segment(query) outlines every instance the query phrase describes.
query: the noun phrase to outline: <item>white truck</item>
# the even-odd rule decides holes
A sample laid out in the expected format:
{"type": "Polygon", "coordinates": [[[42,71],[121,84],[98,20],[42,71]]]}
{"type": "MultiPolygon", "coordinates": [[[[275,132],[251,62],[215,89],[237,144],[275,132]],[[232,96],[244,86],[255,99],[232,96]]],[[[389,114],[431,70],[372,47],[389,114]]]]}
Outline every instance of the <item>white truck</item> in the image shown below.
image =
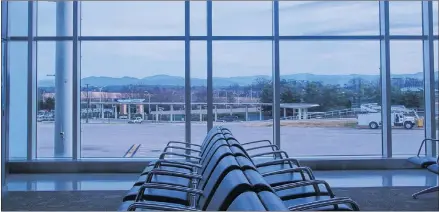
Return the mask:
{"type": "MultiPolygon", "coordinates": [[[[391,118],[391,122],[392,126],[402,126],[406,129],[411,129],[416,125],[417,117],[409,116],[403,114],[405,113],[399,112],[392,112],[391,118]]],[[[363,114],[358,114],[358,126],[369,126],[370,129],[375,129],[380,128],[378,127],[382,125],[381,117],[381,113],[367,113],[363,114]]]]}

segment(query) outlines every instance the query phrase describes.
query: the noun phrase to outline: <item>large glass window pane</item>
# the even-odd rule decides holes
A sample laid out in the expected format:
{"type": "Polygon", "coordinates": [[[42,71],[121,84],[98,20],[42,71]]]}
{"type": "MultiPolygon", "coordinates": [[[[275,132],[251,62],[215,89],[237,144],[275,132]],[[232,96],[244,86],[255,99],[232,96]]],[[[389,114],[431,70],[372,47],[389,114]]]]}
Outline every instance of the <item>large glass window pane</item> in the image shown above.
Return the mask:
{"type": "Polygon", "coordinates": [[[390,34],[397,35],[422,35],[422,6],[421,1],[389,1],[390,34]]]}
{"type": "MultiPolygon", "coordinates": [[[[434,1],[433,4],[433,24],[434,34],[437,35],[439,34],[438,32],[439,22],[439,11],[438,13],[439,7],[439,3],[438,1],[434,1]]],[[[437,54],[436,57],[437,59],[437,54]]]]}
{"type": "Polygon", "coordinates": [[[246,142],[264,139],[273,140],[272,117],[272,85],[271,81],[272,71],[272,42],[266,41],[217,41],[213,43],[213,62],[214,112],[214,125],[221,125],[229,128],[237,139],[241,142],[246,142]]]}
{"type": "Polygon", "coordinates": [[[68,31],[67,30],[68,35],[73,35],[73,1],[63,1],[65,2],[57,1],[36,1],[37,9],[37,36],[55,36],[56,34],[57,10],[57,4],[63,4],[65,5],[63,13],[59,13],[60,19],[62,16],[66,16],[68,22],[70,23],[68,31]]]}
{"type": "Polygon", "coordinates": [[[213,35],[219,36],[223,35],[226,36],[236,35],[234,36],[251,35],[272,35],[272,1],[213,1],[212,16],[213,14],[213,35]]]}
{"type": "Polygon", "coordinates": [[[379,5],[377,1],[280,1],[279,16],[280,14],[280,35],[375,35],[379,34],[379,5]]]}
{"type": "Polygon", "coordinates": [[[201,144],[205,137],[207,129],[207,43],[204,41],[191,41],[190,53],[191,59],[190,63],[191,67],[191,103],[192,101],[191,110],[191,141],[196,144],[201,144]]]}
{"type": "Polygon", "coordinates": [[[207,31],[207,10],[206,1],[190,1],[190,33],[193,37],[194,35],[199,36],[206,35],[207,31]]]}
{"type": "Polygon", "coordinates": [[[376,110],[365,110],[380,105],[379,72],[380,63],[379,52],[380,47],[378,41],[305,41],[301,42],[283,41],[280,44],[281,91],[281,139],[282,149],[295,156],[348,156],[381,155],[381,129],[369,129],[369,123],[365,122],[361,116],[362,111],[370,111],[370,116],[375,117],[378,124],[381,115],[376,110]]]}
{"type": "Polygon", "coordinates": [[[8,45],[9,87],[9,95],[10,101],[8,105],[9,109],[9,130],[8,134],[9,138],[9,156],[11,160],[18,159],[25,159],[27,155],[27,139],[28,135],[27,131],[28,123],[27,103],[28,87],[28,83],[27,79],[28,75],[27,67],[28,63],[28,42],[10,42],[8,45]]]}
{"type": "MultiPolygon", "coordinates": [[[[83,42],[81,51],[82,55],[81,66],[81,153],[83,157],[158,157],[169,140],[184,140],[184,124],[171,122],[171,105],[182,101],[184,86],[184,41],[136,42],[131,41],[113,42],[99,41],[101,42],[83,42]]],[[[181,116],[174,115],[173,120],[181,120],[181,116]]],[[[181,110],[181,106],[175,106],[174,110],[181,110]]]]}
{"type": "Polygon", "coordinates": [[[27,36],[28,32],[28,6],[29,2],[27,1],[8,1],[8,33],[9,36],[27,36]]]}
{"type": "Polygon", "coordinates": [[[424,88],[423,77],[423,62],[422,41],[391,41],[390,46],[391,89],[392,119],[392,125],[393,155],[412,155],[416,154],[420,144],[424,137],[424,128],[418,123],[423,123],[424,115],[424,97],[423,92],[424,88]]]}
{"type": "Polygon", "coordinates": [[[81,3],[82,13],[81,34],[87,36],[95,35],[98,36],[122,36],[135,35],[139,36],[152,35],[154,36],[163,35],[167,36],[172,35],[184,35],[184,1],[108,1],[102,2],[94,1],[85,1],[81,3]]]}
{"type": "Polygon", "coordinates": [[[41,158],[54,157],[55,135],[55,85],[56,59],[56,42],[38,42],[37,45],[37,113],[37,157],[41,158]]]}

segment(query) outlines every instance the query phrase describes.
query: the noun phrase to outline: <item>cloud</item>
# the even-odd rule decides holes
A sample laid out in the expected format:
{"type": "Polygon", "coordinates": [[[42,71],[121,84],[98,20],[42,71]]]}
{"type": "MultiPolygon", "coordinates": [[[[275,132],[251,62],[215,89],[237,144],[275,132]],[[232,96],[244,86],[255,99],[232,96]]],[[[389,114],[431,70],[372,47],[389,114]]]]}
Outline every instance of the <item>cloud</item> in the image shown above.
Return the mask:
{"type": "MultiPolygon", "coordinates": [[[[184,76],[184,45],[183,41],[147,42],[126,41],[122,42],[83,42],[82,57],[83,76],[95,75],[100,76],[125,76],[142,77],[158,74],[166,74],[184,76]]],[[[83,1],[82,6],[82,22],[81,31],[82,35],[184,35],[184,2],[149,1],[111,2],[101,2],[83,1]]],[[[324,1],[304,2],[280,1],[280,35],[379,35],[379,9],[377,1],[324,1]]],[[[379,41],[281,41],[281,73],[286,74],[302,72],[318,74],[377,74],[379,65],[379,41]]],[[[272,43],[267,41],[237,41],[233,42],[215,41],[213,47],[215,76],[272,75],[272,43]]],[[[253,2],[243,1],[213,2],[213,31],[215,35],[272,35],[272,3],[268,1],[253,2]]],[[[421,2],[391,2],[390,13],[391,34],[420,34],[422,29],[421,10],[421,2]]],[[[392,41],[392,73],[413,73],[422,71],[422,47],[419,41],[392,41]]],[[[56,8],[54,2],[38,2],[38,35],[55,36],[56,18],[56,8]]],[[[193,41],[191,48],[191,64],[192,76],[206,78],[206,41],[193,41]]],[[[191,35],[206,35],[206,2],[192,1],[191,6],[191,35]]],[[[42,76],[54,72],[54,42],[47,42],[45,49],[40,48],[39,65],[42,76]]],[[[11,29],[20,35],[20,26],[27,26],[27,18],[19,18],[24,13],[10,13],[15,24],[11,29]]],[[[437,35],[438,25],[437,2],[434,2],[435,31],[437,35]]],[[[17,12],[27,5],[14,2],[12,8],[17,12]]]]}

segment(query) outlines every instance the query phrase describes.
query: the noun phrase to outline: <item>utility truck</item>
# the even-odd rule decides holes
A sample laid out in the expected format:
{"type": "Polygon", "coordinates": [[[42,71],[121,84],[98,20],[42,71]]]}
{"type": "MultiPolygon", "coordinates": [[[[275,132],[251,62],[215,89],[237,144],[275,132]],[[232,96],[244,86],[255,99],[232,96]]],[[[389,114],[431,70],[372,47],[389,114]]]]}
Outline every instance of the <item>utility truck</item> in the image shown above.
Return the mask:
{"type": "MultiPolygon", "coordinates": [[[[370,129],[377,129],[382,125],[381,114],[382,113],[369,113],[365,114],[358,114],[358,125],[361,126],[369,126],[370,129]]],[[[392,127],[395,126],[400,126],[405,128],[406,129],[411,129],[415,126],[416,126],[417,119],[415,117],[411,116],[407,116],[402,113],[398,113],[394,112],[391,115],[391,123],[392,127]]]]}
{"type": "MultiPolygon", "coordinates": [[[[419,118],[416,111],[405,108],[405,106],[401,105],[391,106],[391,123],[392,127],[396,126],[399,127],[403,127],[406,129],[411,129],[417,125],[419,118]]],[[[382,125],[381,114],[381,107],[373,104],[373,107],[368,107],[367,113],[359,114],[357,116],[358,126],[367,126],[371,129],[378,129],[382,125]]],[[[366,108],[365,106],[361,109],[366,108]]]]}

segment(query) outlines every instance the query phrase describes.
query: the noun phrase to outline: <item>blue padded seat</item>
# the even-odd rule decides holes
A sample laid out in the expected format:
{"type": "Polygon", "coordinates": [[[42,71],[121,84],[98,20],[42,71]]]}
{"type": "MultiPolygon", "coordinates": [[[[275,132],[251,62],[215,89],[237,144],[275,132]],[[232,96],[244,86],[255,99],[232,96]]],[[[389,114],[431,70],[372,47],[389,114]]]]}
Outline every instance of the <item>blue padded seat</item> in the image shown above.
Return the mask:
{"type": "Polygon", "coordinates": [[[416,156],[408,158],[408,161],[412,163],[420,166],[420,168],[425,168],[431,165],[436,163],[437,159],[437,158],[425,156],[416,156]]]}
{"type": "Polygon", "coordinates": [[[435,164],[428,166],[427,169],[432,172],[436,174],[439,174],[439,165],[438,164],[435,164]]]}

